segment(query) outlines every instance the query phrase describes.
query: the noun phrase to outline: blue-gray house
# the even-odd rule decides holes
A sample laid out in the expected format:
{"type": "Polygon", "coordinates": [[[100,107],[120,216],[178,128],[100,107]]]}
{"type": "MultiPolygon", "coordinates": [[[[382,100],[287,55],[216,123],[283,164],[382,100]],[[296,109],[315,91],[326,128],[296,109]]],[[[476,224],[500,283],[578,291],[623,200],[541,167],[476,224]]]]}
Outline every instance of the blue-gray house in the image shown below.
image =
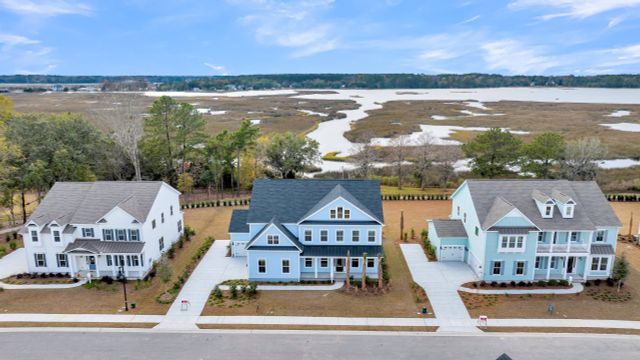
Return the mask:
{"type": "Polygon", "coordinates": [[[249,210],[234,210],[229,227],[232,255],[236,257],[246,257],[250,281],[298,281],[308,279],[344,279],[349,265],[349,273],[358,279],[364,270],[368,276],[377,278],[378,266],[378,257],[383,255],[382,238],[382,227],[384,222],[379,182],[371,180],[311,180],[285,179],[281,180],[261,179],[254,182],[251,202],[249,210]]]}
{"type": "Polygon", "coordinates": [[[452,194],[452,209],[448,219],[428,220],[429,237],[436,250],[436,255],[439,261],[462,261],[468,263],[480,278],[487,281],[531,281],[541,279],[562,279],[578,281],[609,277],[613,268],[618,230],[621,224],[596,182],[557,180],[467,180],[452,194]]]}

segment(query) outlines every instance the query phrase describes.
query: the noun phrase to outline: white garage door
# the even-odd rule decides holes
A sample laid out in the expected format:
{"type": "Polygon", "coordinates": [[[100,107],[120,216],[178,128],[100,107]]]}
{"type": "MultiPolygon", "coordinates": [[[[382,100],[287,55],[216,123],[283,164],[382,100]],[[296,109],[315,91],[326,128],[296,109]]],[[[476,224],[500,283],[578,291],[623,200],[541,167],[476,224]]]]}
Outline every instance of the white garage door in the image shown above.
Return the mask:
{"type": "Polygon", "coordinates": [[[234,241],[232,244],[232,250],[233,256],[240,257],[242,257],[246,256],[246,251],[245,246],[246,248],[247,242],[245,241],[234,241]]]}
{"type": "Polygon", "coordinates": [[[440,261],[464,261],[464,246],[458,245],[445,245],[441,247],[440,261]]]}

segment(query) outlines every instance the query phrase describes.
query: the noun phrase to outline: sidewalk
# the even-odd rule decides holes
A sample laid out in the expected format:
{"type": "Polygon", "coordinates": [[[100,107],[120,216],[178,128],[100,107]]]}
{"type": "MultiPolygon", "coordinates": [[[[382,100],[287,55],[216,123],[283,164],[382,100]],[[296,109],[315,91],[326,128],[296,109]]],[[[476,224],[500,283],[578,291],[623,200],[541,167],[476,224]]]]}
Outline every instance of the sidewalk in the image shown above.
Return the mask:
{"type": "MultiPolygon", "coordinates": [[[[344,282],[340,281],[336,281],[334,284],[328,285],[258,285],[256,290],[263,291],[331,291],[340,289],[344,286],[344,282]]],[[[226,285],[219,285],[220,290],[229,290],[230,286],[226,285]]]]}
{"type": "Polygon", "coordinates": [[[287,316],[200,316],[197,321],[198,324],[222,324],[227,325],[231,324],[256,325],[299,325],[306,326],[367,326],[378,327],[383,326],[404,327],[439,326],[438,320],[433,318],[383,318],[361,317],[348,318],[342,317],[309,317],[287,316]]]}
{"type": "Polygon", "coordinates": [[[465,306],[457,293],[458,287],[463,283],[476,280],[475,276],[470,268],[465,263],[449,262],[428,262],[421,245],[416,244],[399,244],[414,281],[422,287],[426,292],[436,317],[442,327],[437,331],[454,332],[475,332],[479,331],[475,326],[475,322],[470,322],[470,316],[465,306]]]}
{"type": "Polygon", "coordinates": [[[88,281],[84,278],[76,283],[64,284],[27,284],[23,285],[7,284],[0,282],[0,288],[11,290],[18,290],[41,289],[64,289],[73,288],[81,286],[88,281]]]}
{"type": "Polygon", "coordinates": [[[7,314],[0,314],[0,322],[47,322],[78,323],[158,323],[163,320],[164,315],[146,315],[124,314],[28,314],[21,313],[7,314]]]}
{"type": "Polygon", "coordinates": [[[460,291],[475,294],[511,294],[515,295],[532,294],[552,294],[559,295],[574,294],[582,292],[584,290],[584,286],[579,283],[574,283],[571,288],[561,289],[532,289],[528,290],[516,289],[479,289],[462,287],[462,286],[457,289],[460,291]]]}
{"type": "Polygon", "coordinates": [[[163,329],[175,329],[179,330],[188,329],[197,329],[195,323],[202,312],[215,285],[227,280],[234,279],[245,279],[248,277],[244,258],[240,258],[226,257],[228,240],[216,240],[212,246],[202,259],[185,284],[173,303],[165,317],[157,327],[163,329]],[[185,311],[183,311],[181,302],[183,299],[188,301],[189,305],[185,311]]]}

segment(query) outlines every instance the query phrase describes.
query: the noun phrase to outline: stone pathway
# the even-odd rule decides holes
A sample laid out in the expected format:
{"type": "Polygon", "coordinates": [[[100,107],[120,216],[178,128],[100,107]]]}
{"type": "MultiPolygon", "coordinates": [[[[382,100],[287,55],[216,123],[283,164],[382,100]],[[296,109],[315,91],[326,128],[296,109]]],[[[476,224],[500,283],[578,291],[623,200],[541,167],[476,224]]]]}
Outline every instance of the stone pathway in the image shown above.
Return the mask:
{"type": "Polygon", "coordinates": [[[478,280],[467,264],[459,262],[429,262],[426,257],[421,246],[417,244],[399,244],[414,281],[422,287],[426,292],[436,317],[439,321],[440,327],[438,331],[449,332],[476,332],[481,331],[475,327],[476,323],[471,318],[457,291],[460,285],[464,283],[478,280]]]}
{"type": "Polygon", "coordinates": [[[177,330],[188,329],[197,329],[196,322],[203,310],[207,302],[211,292],[216,285],[226,280],[235,279],[247,279],[246,258],[240,258],[226,257],[227,249],[230,241],[226,240],[216,240],[212,246],[202,259],[185,284],[176,298],[165,317],[157,327],[161,329],[173,329],[177,330]],[[188,305],[185,311],[183,309],[182,300],[188,301],[188,305]]]}

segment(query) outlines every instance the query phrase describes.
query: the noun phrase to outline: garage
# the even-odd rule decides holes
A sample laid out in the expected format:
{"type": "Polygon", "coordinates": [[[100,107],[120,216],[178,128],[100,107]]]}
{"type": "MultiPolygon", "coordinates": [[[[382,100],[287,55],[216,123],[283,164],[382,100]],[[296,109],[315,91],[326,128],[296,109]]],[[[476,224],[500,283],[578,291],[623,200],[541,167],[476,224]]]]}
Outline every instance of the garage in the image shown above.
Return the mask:
{"type": "Polygon", "coordinates": [[[464,246],[460,245],[442,245],[441,247],[439,261],[464,261],[464,246]]]}

